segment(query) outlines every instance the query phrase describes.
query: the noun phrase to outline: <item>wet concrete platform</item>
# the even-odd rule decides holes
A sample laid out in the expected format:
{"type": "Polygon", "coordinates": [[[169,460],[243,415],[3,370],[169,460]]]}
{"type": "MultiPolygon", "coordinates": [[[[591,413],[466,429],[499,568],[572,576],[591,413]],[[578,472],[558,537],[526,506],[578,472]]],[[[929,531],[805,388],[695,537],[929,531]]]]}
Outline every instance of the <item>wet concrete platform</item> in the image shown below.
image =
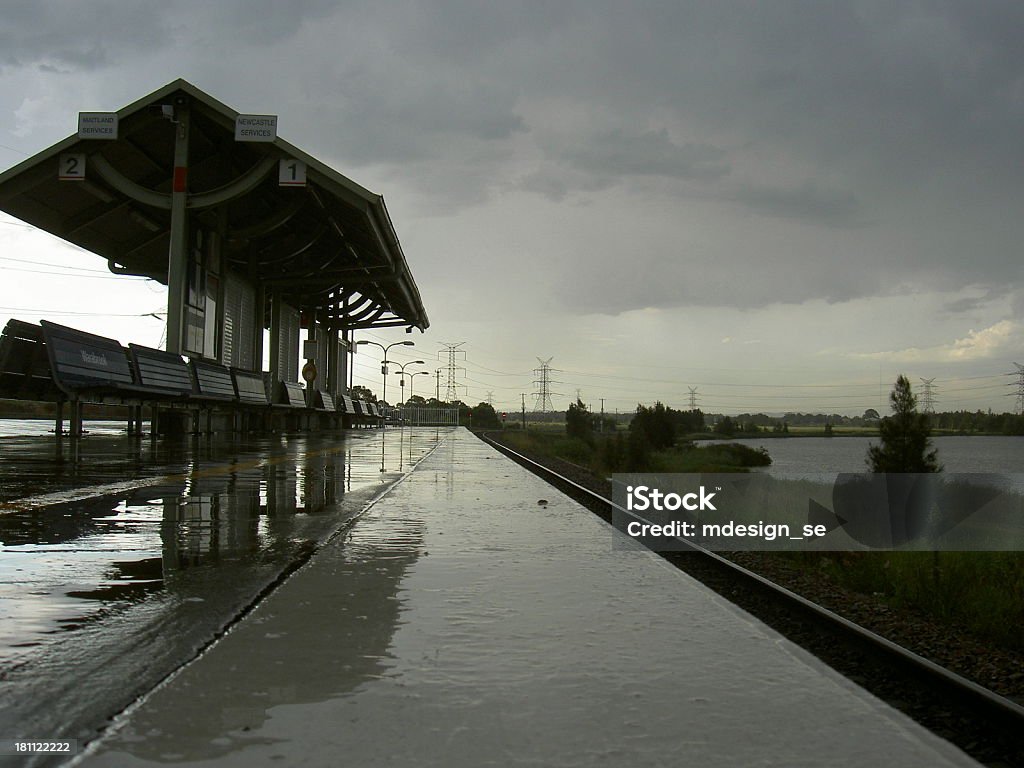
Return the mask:
{"type": "MultiPolygon", "coordinates": [[[[33,423],[0,424],[0,732],[0,738],[91,740],[112,717],[206,647],[284,578],[437,444],[449,428],[367,430],[150,440],[125,436],[123,424],[93,424],[81,445],[83,462],[55,461],[54,438],[33,423]]],[[[0,756],[0,765],[26,763],[0,756]]]]}
{"type": "Polygon", "coordinates": [[[596,766],[757,766],[975,765],[969,758],[835,673],[785,639],[639,546],[613,539],[621,534],[461,429],[453,433],[341,535],[330,542],[204,654],[119,717],[111,732],[74,763],[88,766],[207,765],[596,766]]]}

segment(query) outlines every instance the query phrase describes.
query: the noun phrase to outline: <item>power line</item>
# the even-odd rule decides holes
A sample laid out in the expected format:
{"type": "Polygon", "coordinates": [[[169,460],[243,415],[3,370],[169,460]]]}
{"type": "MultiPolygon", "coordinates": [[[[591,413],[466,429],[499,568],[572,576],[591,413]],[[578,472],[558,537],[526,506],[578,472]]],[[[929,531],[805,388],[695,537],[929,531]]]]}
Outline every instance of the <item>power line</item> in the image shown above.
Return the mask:
{"type": "MultiPolygon", "coordinates": [[[[1024,415],[1024,366],[1015,362],[1013,363],[1016,368],[1016,374],[1018,378],[1016,399],[1017,403],[1016,408],[1016,413],[1019,415],[1024,415]]],[[[1010,375],[1015,375],[1011,373],[1010,375]]]]}
{"type": "Polygon", "coordinates": [[[924,390],[922,394],[922,410],[926,413],[934,413],[935,396],[934,395],[934,385],[935,377],[929,379],[919,378],[923,384],[924,390]]]}
{"type": "Polygon", "coordinates": [[[550,395],[560,393],[552,393],[550,389],[550,384],[557,383],[550,378],[551,371],[550,364],[553,359],[552,357],[545,361],[538,357],[537,360],[541,363],[540,368],[533,370],[539,377],[533,383],[539,386],[539,390],[535,394],[537,399],[535,405],[534,412],[546,413],[554,410],[550,395]]]}
{"type": "Polygon", "coordinates": [[[19,312],[34,314],[60,315],[71,316],[94,317],[153,317],[159,320],[166,315],[166,311],[160,311],[136,313],[111,313],[89,312],[80,312],[65,310],[0,306],[0,311],[19,312]]]}
{"type": "Polygon", "coordinates": [[[458,368],[456,364],[458,354],[462,355],[465,360],[465,351],[457,349],[467,342],[460,342],[456,343],[442,343],[448,356],[446,393],[445,400],[450,403],[458,400],[456,377],[458,368]]]}

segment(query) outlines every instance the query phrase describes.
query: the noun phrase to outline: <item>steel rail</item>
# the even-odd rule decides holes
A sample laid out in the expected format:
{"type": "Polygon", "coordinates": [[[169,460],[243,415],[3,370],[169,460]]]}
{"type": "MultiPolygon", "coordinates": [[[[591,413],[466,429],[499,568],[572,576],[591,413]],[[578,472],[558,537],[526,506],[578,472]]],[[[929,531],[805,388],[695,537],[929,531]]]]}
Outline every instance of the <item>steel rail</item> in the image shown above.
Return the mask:
{"type": "MultiPolygon", "coordinates": [[[[863,644],[873,648],[892,661],[905,666],[929,684],[957,697],[972,709],[976,715],[985,715],[1009,727],[1024,728],[1024,707],[841,616],[731,561],[684,538],[678,537],[689,549],[707,559],[736,578],[772,595],[776,599],[863,644]]],[[[497,442],[484,433],[477,433],[485,442],[542,477],[554,479],[553,485],[564,491],[566,487],[590,501],[605,506],[607,512],[594,512],[611,525],[611,509],[616,508],[636,518],[635,512],[628,512],[608,498],[565,477],[546,466],[497,442]]]]}

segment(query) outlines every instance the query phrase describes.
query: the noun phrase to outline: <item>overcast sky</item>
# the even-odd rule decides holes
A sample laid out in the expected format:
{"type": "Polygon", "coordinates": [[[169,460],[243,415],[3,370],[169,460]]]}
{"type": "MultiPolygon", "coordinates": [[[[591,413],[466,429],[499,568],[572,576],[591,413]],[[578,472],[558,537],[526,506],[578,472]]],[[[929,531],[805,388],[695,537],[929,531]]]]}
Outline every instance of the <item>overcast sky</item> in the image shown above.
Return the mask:
{"type": "MultiPolygon", "coordinates": [[[[537,358],[552,359],[556,409],[577,395],[598,410],[631,410],[640,402],[688,407],[691,386],[705,412],[887,410],[886,397],[896,374],[935,379],[938,409],[1014,409],[1014,361],[1024,363],[1024,45],[1024,3],[1008,2],[582,2],[485,4],[450,2],[53,2],[5,2],[0,37],[0,168],[5,169],[75,132],[78,111],[116,110],[180,76],[242,112],[277,113],[280,135],[385,198],[432,324],[398,360],[425,359],[433,372],[442,342],[465,342],[459,396],[472,404],[491,397],[499,410],[533,409],[537,358]]],[[[161,342],[162,321],[144,314],[166,308],[162,286],[103,275],[106,263],[0,215],[0,319],[45,317],[145,345],[161,342]]],[[[380,374],[373,353],[360,354],[356,380],[380,392],[380,374]]],[[[406,335],[372,331],[356,338],[404,341],[406,335]]],[[[419,376],[417,394],[433,387],[433,376],[419,376]]]]}

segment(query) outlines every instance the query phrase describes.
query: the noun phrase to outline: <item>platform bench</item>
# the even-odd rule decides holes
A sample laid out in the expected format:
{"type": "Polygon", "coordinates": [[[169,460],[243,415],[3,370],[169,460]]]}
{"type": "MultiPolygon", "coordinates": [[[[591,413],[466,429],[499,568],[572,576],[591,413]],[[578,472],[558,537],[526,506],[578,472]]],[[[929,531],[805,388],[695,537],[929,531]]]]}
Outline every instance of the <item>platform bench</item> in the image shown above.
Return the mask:
{"type": "Polygon", "coordinates": [[[137,382],[154,395],[169,399],[185,400],[193,395],[193,384],[188,365],[180,355],[134,344],[129,344],[129,353],[137,382]]]}
{"type": "Polygon", "coordinates": [[[300,409],[306,409],[305,391],[300,384],[292,382],[279,382],[276,395],[274,402],[275,405],[300,409]]]}
{"type": "Polygon", "coordinates": [[[333,412],[338,412],[338,407],[333,396],[329,393],[317,390],[313,394],[313,407],[318,410],[333,412]]]}
{"type": "Polygon", "coordinates": [[[230,369],[221,365],[199,360],[191,360],[189,364],[194,386],[192,398],[199,401],[224,402],[235,402],[237,397],[230,369]]]}
{"type": "Polygon", "coordinates": [[[10,319],[0,335],[0,397],[29,400],[54,401],[62,399],[63,395],[53,381],[50,371],[50,365],[42,330],[40,324],[10,319]]]}

